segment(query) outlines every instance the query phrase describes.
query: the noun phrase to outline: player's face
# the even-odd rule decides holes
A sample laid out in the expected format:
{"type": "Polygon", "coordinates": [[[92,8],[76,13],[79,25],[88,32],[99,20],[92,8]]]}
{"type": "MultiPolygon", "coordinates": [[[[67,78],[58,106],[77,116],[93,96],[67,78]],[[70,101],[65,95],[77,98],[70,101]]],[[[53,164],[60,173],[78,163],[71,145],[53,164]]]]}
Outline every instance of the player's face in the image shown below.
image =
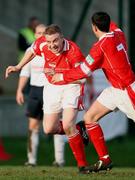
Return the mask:
{"type": "Polygon", "coordinates": [[[49,50],[53,52],[54,54],[58,54],[61,53],[62,49],[63,51],[64,42],[63,44],[64,40],[63,42],[63,37],[60,37],[62,36],[58,33],[54,33],[56,34],[48,35],[49,34],[45,35],[46,39],[46,42],[49,50]]]}
{"type": "Polygon", "coordinates": [[[40,38],[40,37],[45,35],[45,27],[37,27],[35,31],[35,37],[36,39],[40,38]]]}

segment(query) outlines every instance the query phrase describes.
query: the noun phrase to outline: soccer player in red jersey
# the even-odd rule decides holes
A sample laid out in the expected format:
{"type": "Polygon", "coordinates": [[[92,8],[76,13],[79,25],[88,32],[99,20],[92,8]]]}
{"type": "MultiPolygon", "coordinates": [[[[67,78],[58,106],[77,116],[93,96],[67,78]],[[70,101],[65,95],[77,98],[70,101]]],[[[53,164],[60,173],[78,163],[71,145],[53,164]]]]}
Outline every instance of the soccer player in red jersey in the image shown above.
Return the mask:
{"type": "MultiPolygon", "coordinates": [[[[82,78],[91,76],[92,72],[98,69],[102,69],[106,77],[110,83],[111,87],[106,88],[99,96],[91,106],[84,116],[85,123],[89,136],[91,127],[95,127],[95,125],[99,119],[114,110],[119,109],[125,113],[129,118],[135,121],[135,75],[132,69],[130,64],[129,59],[127,52],[127,47],[124,33],[119,29],[115,23],[110,20],[110,16],[105,12],[95,12],[91,18],[92,22],[92,29],[94,33],[98,40],[92,47],[88,55],[82,63],[77,67],[62,74],[55,74],[51,81],[55,83],[61,80],[63,80],[68,83],[82,78]]],[[[95,165],[95,170],[103,169],[109,163],[101,158],[95,165]]]]}
{"type": "MultiPolygon", "coordinates": [[[[83,62],[84,57],[78,46],[73,42],[64,38],[60,28],[56,25],[51,25],[46,28],[45,37],[43,36],[36,40],[34,44],[31,48],[31,51],[27,52],[21,61],[17,66],[9,66],[6,70],[6,78],[12,72],[18,71],[28,62],[36,55],[44,56],[45,60],[45,68],[44,66],[46,76],[48,80],[48,84],[45,85],[43,94],[44,104],[43,111],[44,109],[44,117],[43,124],[45,133],[50,134],[50,133],[57,134],[63,134],[63,130],[64,130],[68,138],[69,143],[78,165],[80,173],[89,173],[93,170],[88,165],[85,155],[84,146],[80,133],[76,127],[75,122],[75,118],[77,114],[77,111],[80,93],[83,82],[79,81],[74,82],[69,84],[65,81],[57,82],[52,85],[52,78],[55,73],[62,73],[71,69],[79,65],[82,60],[83,62]],[[59,115],[63,109],[62,118],[63,120],[61,124],[59,120],[59,115]]],[[[104,169],[111,168],[111,162],[106,145],[105,144],[103,133],[98,123],[96,123],[89,127],[89,132],[91,141],[94,145],[97,152],[99,156],[99,158],[109,163],[109,165],[104,169]]]]}

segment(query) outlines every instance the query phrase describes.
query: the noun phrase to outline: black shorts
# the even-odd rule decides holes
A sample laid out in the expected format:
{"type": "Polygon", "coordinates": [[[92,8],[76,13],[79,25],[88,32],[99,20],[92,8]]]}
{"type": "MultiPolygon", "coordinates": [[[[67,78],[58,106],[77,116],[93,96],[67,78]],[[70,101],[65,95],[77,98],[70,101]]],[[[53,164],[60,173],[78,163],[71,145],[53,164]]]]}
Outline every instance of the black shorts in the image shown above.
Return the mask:
{"type": "Polygon", "coordinates": [[[43,119],[43,87],[30,86],[30,90],[28,98],[28,102],[26,111],[26,115],[29,117],[34,118],[41,120],[43,119]]]}

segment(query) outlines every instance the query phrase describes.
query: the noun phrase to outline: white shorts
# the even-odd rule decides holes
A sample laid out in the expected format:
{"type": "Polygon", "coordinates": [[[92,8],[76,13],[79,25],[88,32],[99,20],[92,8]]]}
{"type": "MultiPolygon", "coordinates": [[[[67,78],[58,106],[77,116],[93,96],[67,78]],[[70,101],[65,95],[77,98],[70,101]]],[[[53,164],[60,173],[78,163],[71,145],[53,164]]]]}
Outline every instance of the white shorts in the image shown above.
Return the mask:
{"type": "Polygon", "coordinates": [[[102,93],[101,93],[97,99],[100,103],[109,109],[113,111],[114,110],[118,108],[120,110],[126,114],[128,118],[133,119],[131,120],[135,121],[135,109],[134,109],[131,101],[128,95],[126,90],[123,90],[112,87],[107,87],[109,88],[104,89],[102,93]]]}
{"type": "Polygon", "coordinates": [[[43,96],[43,100],[44,104],[43,107],[44,113],[50,114],[51,113],[58,113],[62,111],[62,109],[69,108],[77,108],[78,106],[78,101],[80,94],[80,85],[78,84],[59,85],[54,85],[49,83],[44,86],[43,96]]]}

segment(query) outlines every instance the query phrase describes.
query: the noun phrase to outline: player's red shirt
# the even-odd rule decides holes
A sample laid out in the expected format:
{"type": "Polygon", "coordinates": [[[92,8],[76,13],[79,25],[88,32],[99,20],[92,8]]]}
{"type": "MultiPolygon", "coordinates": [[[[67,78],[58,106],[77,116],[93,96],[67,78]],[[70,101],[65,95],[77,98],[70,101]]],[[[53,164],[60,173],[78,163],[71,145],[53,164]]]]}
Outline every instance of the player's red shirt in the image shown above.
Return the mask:
{"type": "MultiPolygon", "coordinates": [[[[135,76],[131,68],[128,57],[127,52],[127,48],[124,34],[120,29],[116,28],[114,29],[116,30],[105,34],[98,42],[94,44],[90,50],[89,54],[86,58],[83,64],[78,67],[70,72],[64,74],[64,79],[68,82],[70,82],[77,79],[89,76],[91,71],[93,71],[101,68],[104,72],[108,80],[112,85],[114,87],[118,88],[123,89],[135,81],[135,76]]],[[[113,23],[113,28],[115,27],[113,23]]]]}
{"type": "Polygon", "coordinates": [[[63,77],[65,81],[69,82],[86,77],[90,76],[92,71],[93,71],[97,69],[102,69],[105,74],[106,77],[113,87],[121,89],[123,89],[127,88],[132,84],[132,91],[131,95],[128,88],[128,91],[129,95],[133,97],[134,97],[134,105],[135,103],[135,75],[131,68],[128,57],[127,52],[127,47],[125,37],[123,32],[112,22],[111,23],[110,29],[111,31],[110,32],[105,34],[104,36],[100,38],[98,42],[94,44],[90,50],[89,54],[84,61],[79,67],[73,69],[67,73],[63,73],[63,77]]]}
{"type": "MultiPolygon", "coordinates": [[[[42,55],[45,59],[45,63],[44,67],[47,68],[51,68],[55,70],[55,72],[61,73],[75,67],[78,62],[79,64],[82,60],[86,59],[85,58],[82,53],[80,49],[74,42],[64,39],[64,43],[63,52],[57,55],[51,52],[48,48],[46,44],[46,42],[45,37],[41,37],[35,41],[34,45],[32,48],[35,54],[40,56],[42,55]]],[[[52,76],[47,76],[48,81],[51,83],[52,76]]],[[[63,81],[61,82],[55,84],[67,84],[67,82],[63,81]]]]}

